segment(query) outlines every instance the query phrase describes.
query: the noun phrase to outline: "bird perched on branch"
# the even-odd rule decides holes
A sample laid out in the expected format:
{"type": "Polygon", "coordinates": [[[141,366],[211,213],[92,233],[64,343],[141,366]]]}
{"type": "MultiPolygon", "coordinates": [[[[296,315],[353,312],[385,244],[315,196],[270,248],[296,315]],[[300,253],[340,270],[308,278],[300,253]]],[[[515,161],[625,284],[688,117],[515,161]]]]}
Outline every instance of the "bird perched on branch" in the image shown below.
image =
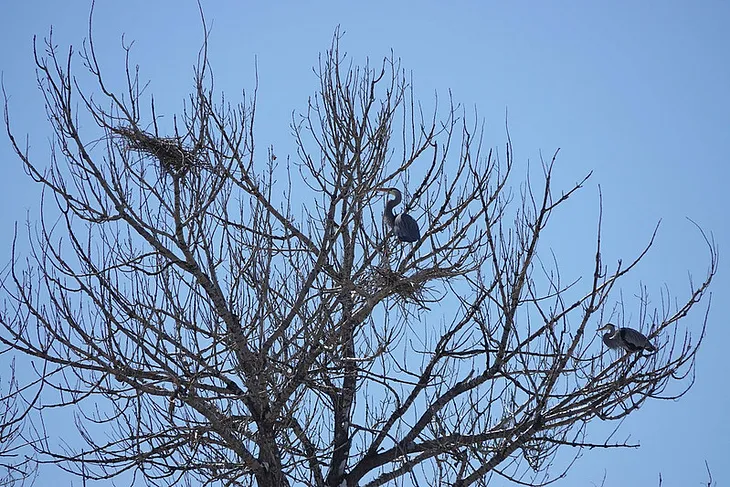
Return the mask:
{"type": "Polygon", "coordinates": [[[420,238],[420,231],[417,223],[415,219],[405,212],[395,215],[393,211],[394,207],[401,203],[402,199],[402,193],[396,188],[377,188],[375,191],[387,192],[390,198],[386,202],[384,216],[384,220],[387,226],[391,228],[395,236],[402,242],[417,242],[420,238]]]}
{"type": "Polygon", "coordinates": [[[639,352],[644,351],[652,352],[656,351],[656,347],[641,333],[631,328],[623,327],[618,328],[613,323],[608,323],[596,331],[598,332],[607,331],[602,337],[604,344],[610,348],[615,349],[620,348],[628,352],[639,352]]]}

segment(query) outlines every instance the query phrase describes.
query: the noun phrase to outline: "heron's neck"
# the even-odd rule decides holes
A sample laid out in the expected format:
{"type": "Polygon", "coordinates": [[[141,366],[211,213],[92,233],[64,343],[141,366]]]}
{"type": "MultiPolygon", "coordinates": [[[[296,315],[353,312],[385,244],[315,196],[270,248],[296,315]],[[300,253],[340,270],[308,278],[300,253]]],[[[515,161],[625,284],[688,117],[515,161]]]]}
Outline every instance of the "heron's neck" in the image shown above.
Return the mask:
{"type": "Polygon", "coordinates": [[[394,209],[399,203],[400,205],[401,200],[400,198],[397,198],[390,200],[386,203],[385,210],[385,214],[391,217],[394,215],[394,209]]]}
{"type": "Polygon", "coordinates": [[[393,209],[398,203],[394,201],[389,201],[386,205],[384,214],[384,218],[387,222],[388,224],[393,225],[395,220],[395,217],[393,209]]]}

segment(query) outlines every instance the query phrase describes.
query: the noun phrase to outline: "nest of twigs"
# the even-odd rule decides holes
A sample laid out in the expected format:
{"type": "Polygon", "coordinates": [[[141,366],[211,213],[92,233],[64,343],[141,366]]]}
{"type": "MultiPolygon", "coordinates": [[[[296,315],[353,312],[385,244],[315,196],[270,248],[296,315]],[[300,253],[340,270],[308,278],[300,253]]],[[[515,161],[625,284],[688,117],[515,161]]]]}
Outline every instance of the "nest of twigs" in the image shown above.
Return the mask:
{"type": "Polygon", "coordinates": [[[159,160],[162,168],[166,172],[180,175],[188,171],[195,163],[196,157],[192,150],[185,147],[179,137],[158,137],[134,128],[126,127],[119,127],[114,130],[125,139],[128,149],[151,155],[159,160]]]}
{"type": "Polygon", "coordinates": [[[422,304],[423,300],[424,286],[422,282],[415,282],[406,276],[387,267],[377,267],[373,273],[372,278],[372,283],[375,288],[380,289],[390,289],[401,298],[405,301],[410,301],[422,304]]]}

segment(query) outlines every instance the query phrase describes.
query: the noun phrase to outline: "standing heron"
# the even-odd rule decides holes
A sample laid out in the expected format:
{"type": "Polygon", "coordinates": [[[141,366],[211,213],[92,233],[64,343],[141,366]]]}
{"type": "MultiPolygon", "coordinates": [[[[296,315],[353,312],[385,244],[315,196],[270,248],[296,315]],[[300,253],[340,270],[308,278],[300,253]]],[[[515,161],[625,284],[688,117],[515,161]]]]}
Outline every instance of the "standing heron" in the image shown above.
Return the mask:
{"type": "Polygon", "coordinates": [[[649,352],[656,352],[656,347],[641,333],[631,328],[624,327],[618,328],[613,323],[608,323],[596,331],[598,332],[607,331],[602,337],[605,345],[612,349],[620,348],[628,352],[640,352],[645,350],[649,352]]]}
{"type": "Polygon", "coordinates": [[[387,199],[384,214],[384,220],[388,227],[390,227],[397,238],[402,242],[417,242],[420,238],[420,233],[418,225],[415,219],[405,212],[395,215],[393,211],[394,207],[401,203],[402,199],[402,193],[396,188],[377,188],[375,191],[387,192],[392,199],[387,199]]]}

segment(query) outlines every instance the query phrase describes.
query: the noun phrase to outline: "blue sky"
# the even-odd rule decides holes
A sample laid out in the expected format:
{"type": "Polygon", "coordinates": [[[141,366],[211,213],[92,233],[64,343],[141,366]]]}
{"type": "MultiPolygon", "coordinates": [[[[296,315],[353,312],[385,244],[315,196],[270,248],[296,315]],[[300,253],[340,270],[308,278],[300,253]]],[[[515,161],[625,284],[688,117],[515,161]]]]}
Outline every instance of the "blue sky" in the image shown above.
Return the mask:
{"type": "MultiPolygon", "coordinates": [[[[417,97],[429,103],[437,91],[443,99],[451,89],[455,99],[485,118],[487,146],[503,146],[506,109],[517,162],[535,164],[561,147],[555,187],[566,186],[595,171],[586,188],[556,219],[548,241],[570,276],[590,272],[599,183],[604,197],[604,259],[608,263],[637,254],[658,220],[663,220],[656,246],[622,290],[631,297],[642,282],[656,296],[665,282],[680,298],[688,291],[688,272],[699,282],[707,268],[707,254],[700,235],[685,218],[690,217],[714,236],[720,250],[720,269],[713,286],[713,302],[706,339],[698,357],[696,386],[679,402],[651,402],[623,423],[617,436],[641,443],[640,450],[586,451],[560,485],[599,485],[605,473],[607,486],[656,485],[661,472],[664,487],[697,485],[706,480],[704,461],[708,461],[717,485],[730,484],[730,422],[726,419],[730,404],[725,346],[730,339],[725,301],[730,287],[726,255],[730,246],[730,227],[727,220],[730,143],[730,4],[721,1],[507,2],[373,2],[254,2],[203,1],[207,21],[212,26],[210,53],[217,88],[233,98],[254,85],[254,64],[258,63],[259,89],[257,147],[275,146],[277,154],[293,154],[289,125],[293,110],[303,110],[318,84],[312,70],[318,55],[328,47],[337,24],[346,33],[341,45],[356,61],[379,60],[392,50],[413,77],[417,97]]],[[[178,108],[191,86],[193,65],[201,42],[202,32],[195,2],[128,0],[124,2],[98,2],[94,21],[95,41],[110,74],[118,71],[123,61],[120,37],[135,41],[133,55],[159,106],[168,113],[178,108]]],[[[29,134],[32,149],[38,156],[47,151],[50,135],[32,65],[32,35],[45,36],[52,24],[57,45],[78,44],[87,36],[88,4],[84,2],[25,1],[4,3],[0,20],[0,68],[9,98],[14,131],[29,134]]],[[[0,204],[0,253],[9,253],[13,222],[37,215],[39,188],[28,182],[5,137],[0,137],[0,204]]],[[[702,318],[697,312],[686,324],[702,318]]]]}

